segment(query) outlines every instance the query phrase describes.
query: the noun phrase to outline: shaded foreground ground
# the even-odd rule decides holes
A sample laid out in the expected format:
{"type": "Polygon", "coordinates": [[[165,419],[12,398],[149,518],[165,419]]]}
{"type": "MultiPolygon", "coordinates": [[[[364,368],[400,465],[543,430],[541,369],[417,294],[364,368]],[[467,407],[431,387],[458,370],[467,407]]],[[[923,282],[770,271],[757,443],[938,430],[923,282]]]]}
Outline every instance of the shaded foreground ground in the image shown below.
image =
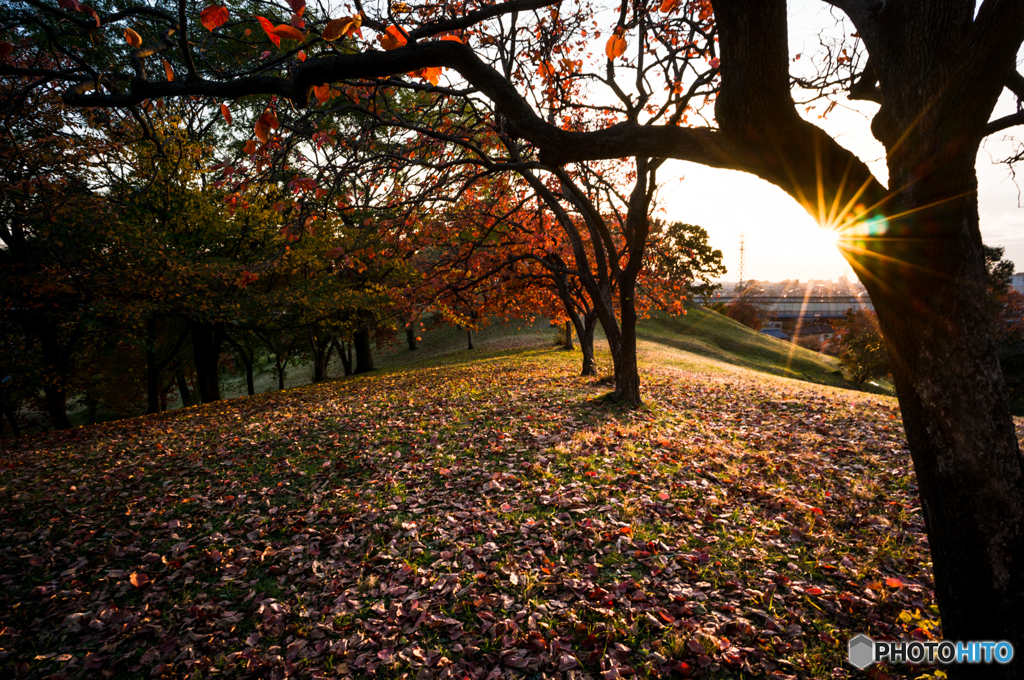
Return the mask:
{"type": "MultiPolygon", "coordinates": [[[[0,460],[0,675],[32,677],[233,677],[604,678],[639,676],[845,678],[855,675],[844,659],[850,635],[938,638],[929,561],[914,481],[894,400],[773,378],[648,367],[642,371],[648,407],[633,413],[602,400],[606,387],[576,375],[579,355],[538,350],[466,363],[374,375],[11,442],[0,460]]],[[[916,678],[927,670],[901,667],[889,672],[916,678]]]]}

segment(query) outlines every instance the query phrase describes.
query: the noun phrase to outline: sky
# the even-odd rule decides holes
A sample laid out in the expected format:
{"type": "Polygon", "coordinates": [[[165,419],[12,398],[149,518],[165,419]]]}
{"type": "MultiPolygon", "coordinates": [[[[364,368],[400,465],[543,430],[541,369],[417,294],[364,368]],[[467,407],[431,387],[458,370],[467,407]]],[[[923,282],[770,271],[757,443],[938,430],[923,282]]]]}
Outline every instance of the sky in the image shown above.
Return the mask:
{"type": "MultiPolygon", "coordinates": [[[[742,172],[713,169],[678,161],[667,162],[659,172],[659,202],[669,220],[698,224],[708,230],[711,246],[722,250],[728,272],[722,280],[736,281],[739,273],[739,242],[742,231],[746,242],[744,279],[779,281],[787,279],[836,279],[845,275],[854,281],[853,271],[840,254],[833,241],[791,197],[769,183],[742,172]]],[[[1018,271],[1024,271],[1024,200],[1007,167],[994,162],[1011,154],[1014,145],[1004,139],[1012,129],[985,140],[978,157],[979,203],[982,237],[987,245],[1005,247],[1004,257],[1016,262],[1018,271]]],[[[866,162],[880,181],[887,182],[883,146],[870,134],[869,123],[878,106],[869,102],[842,102],[823,120],[818,120],[816,110],[804,116],[830,133],[837,141],[866,162]]],[[[791,54],[811,54],[817,45],[819,31],[836,26],[824,2],[810,0],[790,3],[791,54]]],[[[1004,92],[993,117],[1014,112],[1016,104],[1014,97],[1004,92]]]]}

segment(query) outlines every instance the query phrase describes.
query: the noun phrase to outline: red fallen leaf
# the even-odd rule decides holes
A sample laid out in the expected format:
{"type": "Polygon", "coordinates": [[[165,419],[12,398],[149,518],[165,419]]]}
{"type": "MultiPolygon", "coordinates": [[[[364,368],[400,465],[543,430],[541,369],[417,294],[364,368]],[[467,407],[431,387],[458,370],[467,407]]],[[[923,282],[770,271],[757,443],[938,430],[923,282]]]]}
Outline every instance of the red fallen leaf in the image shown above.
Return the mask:
{"type": "Polygon", "coordinates": [[[664,501],[669,499],[670,498],[670,494],[664,491],[663,491],[658,494],[659,499],[664,501]]]}
{"type": "Polygon", "coordinates": [[[820,595],[824,592],[820,587],[813,586],[804,590],[806,594],[813,595],[820,595]]]}
{"type": "Polygon", "coordinates": [[[130,576],[130,582],[135,587],[141,589],[147,586],[152,580],[144,573],[133,572],[130,576]]]}
{"type": "Polygon", "coordinates": [[[672,616],[663,610],[658,612],[658,616],[666,623],[672,624],[677,620],[672,616]]]}
{"type": "Polygon", "coordinates": [[[689,677],[692,671],[691,666],[685,662],[680,661],[674,666],[674,670],[684,677],[689,677]]]}
{"type": "Polygon", "coordinates": [[[231,16],[226,6],[214,4],[204,8],[200,14],[200,20],[203,26],[211,32],[228,21],[231,16]]]}
{"type": "Polygon", "coordinates": [[[897,589],[901,588],[904,584],[898,579],[890,577],[886,579],[885,584],[891,588],[897,589]]]}
{"type": "Polygon", "coordinates": [[[222,103],[220,106],[220,110],[223,117],[229,126],[232,124],[232,117],[229,109],[227,105],[222,103]]]}
{"type": "Polygon", "coordinates": [[[823,515],[823,511],[822,509],[817,507],[814,507],[810,509],[812,513],[820,515],[823,515]]]}

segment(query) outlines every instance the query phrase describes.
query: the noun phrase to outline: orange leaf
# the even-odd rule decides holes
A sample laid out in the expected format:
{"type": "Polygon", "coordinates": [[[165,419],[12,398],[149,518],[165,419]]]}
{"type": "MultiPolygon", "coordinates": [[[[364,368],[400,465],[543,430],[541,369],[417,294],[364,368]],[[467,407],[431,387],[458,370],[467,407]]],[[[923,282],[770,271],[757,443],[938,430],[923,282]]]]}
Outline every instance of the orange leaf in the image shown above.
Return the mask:
{"type": "Polygon", "coordinates": [[[606,45],[606,53],[609,59],[615,60],[614,59],[621,56],[625,53],[627,46],[626,42],[621,33],[621,29],[616,29],[616,31],[609,39],[606,45]]]}
{"type": "Polygon", "coordinates": [[[222,5],[213,4],[206,7],[200,14],[200,20],[203,26],[211,32],[228,21],[230,17],[228,9],[222,5]]]}
{"type": "Polygon", "coordinates": [[[352,17],[335,19],[329,22],[324,29],[322,36],[324,40],[333,41],[343,36],[350,37],[361,28],[362,16],[358,14],[352,17]]]}
{"type": "Polygon", "coordinates": [[[276,113],[272,110],[267,109],[261,117],[261,118],[265,118],[271,129],[277,130],[280,125],[276,113]]]}
{"type": "Polygon", "coordinates": [[[545,60],[540,63],[538,69],[538,73],[541,77],[546,79],[552,77],[555,73],[555,69],[550,61],[545,60]]]}
{"type": "Polygon", "coordinates": [[[291,8],[294,14],[301,16],[304,12],[306,5],[305,0],[288,0],[290,8],[291,8]]]}
{"type": "Polygon", "coordinates": [[[174,79],[174,74],[171,64],[166,60],[162,60],[165,72],[166,77],[169,82],[172,82],[174,79]]]}
{"type": "Polygon", "coordinates": [[[806,589],[804,593],[811,595],[820,595],[824,592],[820,587],[813,586],[806,589]]]}
{"type": "Polygon", "coordinates": [[[889,577],[891,578],[887,578],[885,582],[888,587],[892,588],[897,589],[901,588],[904,584],[898,579],[889,577]]]}
{"type": "Polygon", "coordinates": [[[460,43],[465,43],[460,37],[453,35],[440,36],[439,40],[446,41],[452,41],[460,43]]]}
{"type": "Polygon", "coordinates": [[[257,121],[254,127],[254,131],[257,137],[262,143],[266,144],[269,139],[269,126],[262,115],[257,121]]]}
{"type": "Polygon", "coordinates": [[[228,125],[232,125],[232,117],[229,109],[227,105],[222,103],[220,107],[221,113],[228,125]]]}
{"type": "Polygon", "coordinates": [[[130,28],[126,28],[124,32],[124,36],[127,43],[132,47],[136,49],[140,48],[142,45],[142,41],[141,37],[137,32],[130,28]]]}
{"type": "Polygon", "coordinates": [[[300,61],[304,62],[306,60],[307,56],[305,52],[301,50],[295,55],[298,57],[300,61]]]}
{"type": "Polygon", "coordinates": [[[406,38],[396,26],[389,26],[383,35],[378,36],[378,39],[385,50],[392,50],[404,46],[407,42],[406,38]]]}
{"type": "Polygon", "coordinates": [[[134,572],[130,575],[130,580],[131,584],[137,588],[143,588],[150,583],[150,578],[145,574],[134,572]]]}
{"type": "Polygon", "coordinates": [[[673,11],[677,9],[679,5],[679,0],[663,0],[658,10],[663,13],[668,13],[673,11]]]}
{"type": "Polygon", "coordinates": [[[444,70],[440,67],[425,67],[407,74],[413,77],[420,77],[436,86],[438,83],[438,78],[444,70]]]}
{"type": "Polygon", "coordinates": [[[304,35],[301,31],[290,25],[283,24],[273,28],[273,32],[281,38],[293,40],[302,42],[304,39],[304,35]]]}
{"type": "Polygon", "coordinates": [[[320,85],[314,86],[314,93],[319,103],[322,104],[326,103],[330,97],[330,91],[331,87],[329,83],[320,85]]]}

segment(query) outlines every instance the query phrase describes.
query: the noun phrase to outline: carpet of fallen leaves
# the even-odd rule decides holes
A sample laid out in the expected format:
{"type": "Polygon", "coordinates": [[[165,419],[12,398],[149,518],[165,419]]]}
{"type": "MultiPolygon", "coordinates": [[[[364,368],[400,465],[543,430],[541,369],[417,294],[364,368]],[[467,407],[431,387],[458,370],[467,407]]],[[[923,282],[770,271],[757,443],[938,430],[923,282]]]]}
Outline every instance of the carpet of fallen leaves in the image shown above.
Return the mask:
{"type": "MultiPolygon", "coordinates": [[[[602,399],[608,387],[578,376],[573,354],[533,351],[464,364],[380,374],[4,443],[0,469],[0,676],[38,678],[207,677],[546,678],[693,677],[848,678],[855,673],[845,662],[847,639],[859,631],[882,638],[939,637],[927,543],[895,400],[774,379],[643,369],[646,408],[628,412],[602,399]]],[[[928,669],[874,667],[872,677],[917,677],[928,669]]]]}

